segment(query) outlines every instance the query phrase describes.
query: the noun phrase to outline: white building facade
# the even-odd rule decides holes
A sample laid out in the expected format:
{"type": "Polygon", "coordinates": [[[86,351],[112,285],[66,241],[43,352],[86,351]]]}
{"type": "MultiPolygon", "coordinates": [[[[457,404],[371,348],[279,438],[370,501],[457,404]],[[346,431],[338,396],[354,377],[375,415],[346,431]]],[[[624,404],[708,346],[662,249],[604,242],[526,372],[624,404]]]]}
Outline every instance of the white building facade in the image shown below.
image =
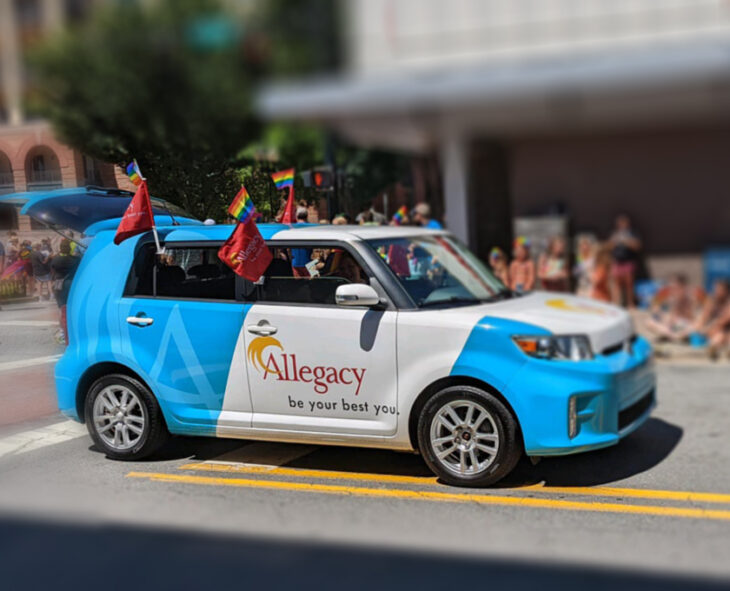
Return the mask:
{"type": "Polygon", "coordinates": [[[492,243],[509,244],[510,233],[503,228],[511,216],[564,211],[574,230],[607,235],[616,213],[629,212],[645,235],[647,250],[658,256],[696,255],[709,245],[730,243],[730,166],[725,162],[730,155],[730,2],[720,0],[343,0],[347,68],[338,77],[269,86],[260,96],[260,111],[270,118],[319,122],[362,145],[437,155],[442,179],[444,220],[449,228],[484,255],[492,243]]]}

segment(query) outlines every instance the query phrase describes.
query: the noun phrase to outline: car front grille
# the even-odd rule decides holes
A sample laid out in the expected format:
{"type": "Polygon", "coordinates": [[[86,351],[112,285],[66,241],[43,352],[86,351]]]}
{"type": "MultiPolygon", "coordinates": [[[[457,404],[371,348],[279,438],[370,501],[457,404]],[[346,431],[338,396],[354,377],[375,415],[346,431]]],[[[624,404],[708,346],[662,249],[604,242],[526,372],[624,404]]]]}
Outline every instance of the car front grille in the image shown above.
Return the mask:
{"type": "Polygon", "coordinates": [[[652,390],[629,407],[619,412],[618,421],[618,429],[621,431],[642,416],[653,404],[656,391],[652,390]]]}

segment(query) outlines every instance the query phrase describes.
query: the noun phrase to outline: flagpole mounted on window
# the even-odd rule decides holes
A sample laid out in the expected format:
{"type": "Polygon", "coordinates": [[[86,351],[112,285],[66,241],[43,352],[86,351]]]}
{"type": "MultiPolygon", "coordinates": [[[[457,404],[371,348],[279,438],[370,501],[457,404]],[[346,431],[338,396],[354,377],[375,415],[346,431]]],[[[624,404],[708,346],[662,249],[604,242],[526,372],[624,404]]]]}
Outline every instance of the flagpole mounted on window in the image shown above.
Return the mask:
{"type": "Polygon", "coordinates": [[[161,245],[156,227],[147,185],[146,179],[142,174],[135,158],[126,168],[126,172],[131,182],[136,186],[137,190],[124,215],[118,227],[114,242],[118,244],[130,237],[149,230],[153,232],[158,256],[165,253],[165,249],[161,245]]]}

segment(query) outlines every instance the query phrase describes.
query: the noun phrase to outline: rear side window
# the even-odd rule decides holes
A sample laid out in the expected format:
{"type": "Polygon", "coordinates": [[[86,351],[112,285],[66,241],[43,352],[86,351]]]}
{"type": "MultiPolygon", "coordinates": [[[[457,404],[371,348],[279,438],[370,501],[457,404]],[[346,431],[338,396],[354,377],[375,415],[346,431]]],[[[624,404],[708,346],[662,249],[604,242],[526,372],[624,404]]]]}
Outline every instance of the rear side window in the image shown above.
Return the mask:
{"type": "Polygon", "coordinates": [[[235,300],[235,273],[219,259],[217,254],[219,246],[191,247],[173,247],[167,246],[165,254],[156,255],[154,245],[145,245],[139,251],[134,263],[125,292],[127,295],[187,299],[210,300],[235,300]]]}

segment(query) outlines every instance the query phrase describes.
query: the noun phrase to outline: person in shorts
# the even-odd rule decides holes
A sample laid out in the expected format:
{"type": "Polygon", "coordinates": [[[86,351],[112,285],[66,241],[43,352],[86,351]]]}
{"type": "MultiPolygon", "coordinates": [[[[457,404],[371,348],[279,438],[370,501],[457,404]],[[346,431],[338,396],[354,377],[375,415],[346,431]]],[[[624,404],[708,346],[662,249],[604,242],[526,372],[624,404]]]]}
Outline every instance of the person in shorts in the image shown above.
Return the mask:
{"type": "Polygon", "coordinates": [[[51,275],[50,255],[47,250],[45,252],[41,243],[36,243],[32,245],[30,257],[32,271],[38,291],[38,299],[48,301],[51,297],[50,283],[52,278],[51,275]]]}
{"type": "Polygon", "coordinates": [[[60,319],[59,317],[60,328],[58,340],[64,344],[68,344],[68,335],[66,317],[66,306],[73,276],[80,262],[79,258],[71,254],[71,242],[67,239],[63,239],[60,244],[59,253],[52,258],[51,265],[53,292],[59,309],[60,319]]]}
{"type": "Polygon", "coordinates": [[[631,309],[635,306],[634,285],[635,274],[641,248],[641,242],[633,230],[630,218],[623,213],[616,218],[615,229],[609,240],[611,246],[613,259],[612,274],[614,288],[613,299],[615,304],[620,305],[624,304],[631,309]]]}

